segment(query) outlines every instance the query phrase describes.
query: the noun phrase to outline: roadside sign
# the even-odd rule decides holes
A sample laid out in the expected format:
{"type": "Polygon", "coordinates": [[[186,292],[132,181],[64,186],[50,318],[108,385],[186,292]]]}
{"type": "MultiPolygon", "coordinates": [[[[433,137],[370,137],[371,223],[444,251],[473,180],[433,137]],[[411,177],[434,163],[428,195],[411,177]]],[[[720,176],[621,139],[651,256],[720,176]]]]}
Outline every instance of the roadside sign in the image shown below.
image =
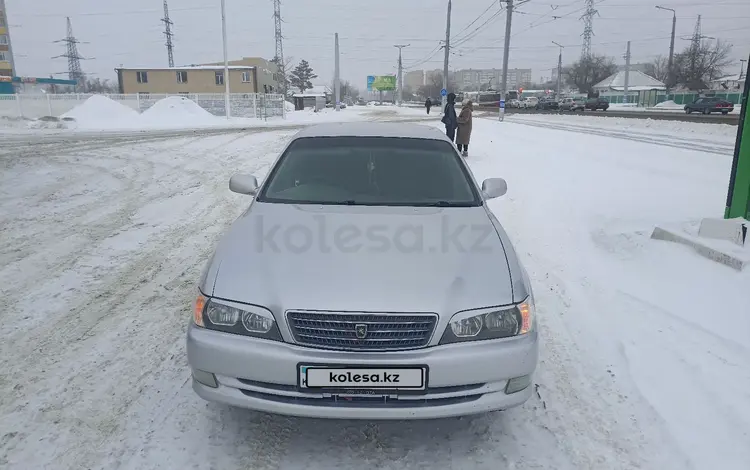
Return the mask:
{"type": "Polygon", "coordinates": [[[505,108],[505,100],[500,99],[500,105],[499,103],[500,108],[505,108]]]}
{"type": "Polygon", "coordinates": [[[440,96],[445,96],[447,95],[447,91],[446,89],[442,89],[440,93],[442,95],[440,96]]]}

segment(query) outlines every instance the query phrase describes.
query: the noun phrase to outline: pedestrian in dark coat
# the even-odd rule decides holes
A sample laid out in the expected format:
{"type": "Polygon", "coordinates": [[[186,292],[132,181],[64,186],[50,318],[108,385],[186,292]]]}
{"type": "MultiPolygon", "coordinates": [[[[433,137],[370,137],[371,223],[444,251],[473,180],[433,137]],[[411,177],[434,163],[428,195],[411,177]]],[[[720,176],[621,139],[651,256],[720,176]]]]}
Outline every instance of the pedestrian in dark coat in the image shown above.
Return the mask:
{"type": "Polygon", "coordinates": [[[456,138],[456,142],[459,152],[462,152],[463,157],[468,157],[468,148],[472,131],[473,109],[473,104],[471,100],[464,100],[461,112],[457,118],[458,130],[456,138]]]}
{"type": "Polygon", "coordinates": [[[455,109],[455,102],[456,96],[453,92],[447,95],[447,102],[442,120],[445,126],[446,134],[451,141],[455,141],[455,136],[456,130],[458,126],[457,117],[455,109]]]}
{"type": "Polygon", "coordinates": [[[426,110],[428,115],[430,114],[430,110],[432,106],[432,103],[430,98],[428,97],[425,103],[426,110]]]}

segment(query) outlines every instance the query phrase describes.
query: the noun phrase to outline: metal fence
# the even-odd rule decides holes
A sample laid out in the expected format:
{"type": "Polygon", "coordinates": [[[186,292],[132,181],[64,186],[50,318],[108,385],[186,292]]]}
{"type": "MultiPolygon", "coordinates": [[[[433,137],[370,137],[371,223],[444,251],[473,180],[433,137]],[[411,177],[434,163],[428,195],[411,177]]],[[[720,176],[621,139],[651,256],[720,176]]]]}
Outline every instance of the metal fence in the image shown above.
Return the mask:
{"type": "MultiPolygon", "coordinates": [[[[54,116],[58,117],[70,111],[94,95],[90,94],[0,94],[0,117],[35,119],[46,116],[54,116]]],[[[253,118],[263,119],[275,116],[285,116],[285,101],[282,94],[235,93],[230,95],[230,116],[234,117],[253,118]]],[[[160,100],[172,96],[178,96],[190,99],[212,114],[223,117],[226,115],[224,94],[102,94],[104,96],[139,112],[143,112],[160,100]]]]}
{"type": "MultiPolygon", "coordinates": [[[[735,105],[740,105],[742,95],[738,92],[731,92],[709,91],[701,93],[695,92],[684,92],[667,94],[663,91],[651,90],[653,91],[629,92],[629,103],[633,103],[639,106],[654,106],[659,103],[670,100],[674,101],[678,105],[688,104],[693,102],[698,98],[704,95],[709,95],[718,97],[731,102],[735,105]]],[[[605,98],[611,103],[615,104],[624,103],[624,93],[620,92],[602,92],[599,97],[605,98]]]]}

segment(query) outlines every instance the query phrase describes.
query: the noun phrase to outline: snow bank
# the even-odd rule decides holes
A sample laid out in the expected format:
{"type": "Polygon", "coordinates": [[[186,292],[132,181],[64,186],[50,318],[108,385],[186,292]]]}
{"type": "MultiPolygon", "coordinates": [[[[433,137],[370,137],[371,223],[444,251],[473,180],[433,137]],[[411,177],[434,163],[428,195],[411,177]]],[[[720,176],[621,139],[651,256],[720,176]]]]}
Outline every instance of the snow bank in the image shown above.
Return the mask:
{"type": "Polygon", "coordinates": [[[93,95],[84,102],[59,117],[64,118],[72,118],[76,122],[70,123],[66,127],[78,128],[101,129],[126,128],[132,128],[139,116],[138,112],[109,98],[102,95],[93,95]]]}
{"type": "Polygon", "coordinates": [[[657,104],[653,107],[655,108],[672,109],[684,110],[684,106],[683,105],[679,105],[672,100],[668,100],[657,104]]]}
{"type": "Polygon", "coordinates": [[[294,104],[287,101],[284,101],[285,111],[288,112],[293,112],[296,110],[294,104]]]}
{"type": "Polygon", "coordinates": [[[532,115],[526,116],[518,114],[505,116],[505,121],[522,123],[526,122],[533,123],[546,123],[582,127],[594,129],[608,129],[624,131],[630,130],[643,131],[650,133],[661,133],[675,136],[679,135],[692,137],[705,136],[725,142],[735,142],[737,131],[737,126],[723,124],[662,120],[655,119],[621,118],[602,116],[568,115],[532,115]]]}
{"type": "Polygon", "coordinates": [[[155,128],[176,127],[176,128],[217,124],[218,117],[210,113],[188,98],[176,96],[171,96],[158,101],[140,115],[140,122],[144,127],[155,128]]]}

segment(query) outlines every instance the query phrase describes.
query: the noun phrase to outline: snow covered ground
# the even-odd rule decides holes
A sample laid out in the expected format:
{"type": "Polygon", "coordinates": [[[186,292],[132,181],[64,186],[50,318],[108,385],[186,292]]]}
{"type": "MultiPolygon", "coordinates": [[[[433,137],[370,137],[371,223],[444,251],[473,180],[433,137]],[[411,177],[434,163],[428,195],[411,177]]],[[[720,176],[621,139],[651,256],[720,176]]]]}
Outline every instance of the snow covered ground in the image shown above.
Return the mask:
{"type": "MultiPolygon", "coordinates": [[[[0,147],[0,292],[2,299],[0,341],[0,468],[184,469],[238,468],[267,469],[547,469],[748,470],[750,449],[750,271],[740,273],[702,258],[686,247],[648,239],[655,224],[688,221],[722,214],[731,160],[727,153],[702,151],[701,144],[731,146],[732,138],[712,125],[675,132],[680,139],[697,144],[692,149],[577,130],[556,128],[553,115],[544,128],[511,118],[502,124],[490,119],[475,119],[470,161],[477,179],[498,175],[508,179],[509,194],[490,203],[514,241],[535,285],[543,344],[535,394],[525,406],[502,413],[425,422],[322,421],[271,416],[203,402],[191,390],[183,340],[196,279],[219,234],[247,207],[247,198],[228,192],[228,177],[238,171],[264,176],[272,159],[295,131],[254,129],[239,131],[66,140],[0,147]]],[[[394,112],[369,119],[398,119],[394,112]]]]}

